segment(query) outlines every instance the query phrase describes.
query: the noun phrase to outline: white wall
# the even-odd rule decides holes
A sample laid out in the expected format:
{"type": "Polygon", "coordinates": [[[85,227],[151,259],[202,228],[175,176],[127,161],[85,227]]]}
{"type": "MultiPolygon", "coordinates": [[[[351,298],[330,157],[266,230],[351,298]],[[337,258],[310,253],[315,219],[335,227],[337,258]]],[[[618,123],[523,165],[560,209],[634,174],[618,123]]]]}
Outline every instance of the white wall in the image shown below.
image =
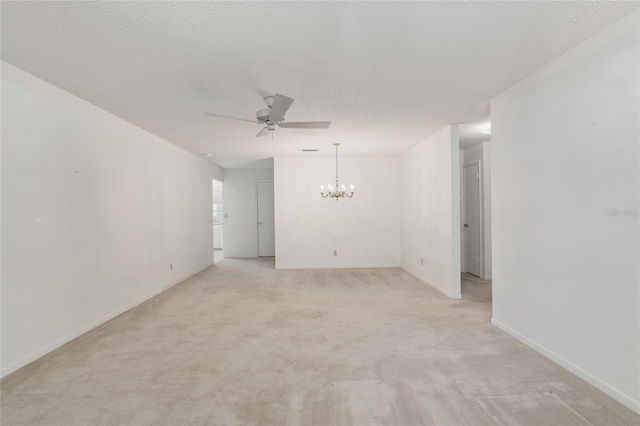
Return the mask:
{"type": "Polygon", "coordinates": [[[338,200],[323,199],[320,194],[320,185],[335,184],[335,157],[314,157],[280,157],[274,159],[275,191],[276,268],[292,268],[382,267],[399,265],[399,161],[397,157],[339,157],[340,179],[348,188],[352,182],[356,187],[354,198],[338,200]],[[333,250],[337,250],[337,256],[333,256],[333,250]]]}
{"type": "Polygon", "coordinates": [[[638,209],[640,205],[639,145],[640,89],[640,29],[638,13],[630,15],[493,100],[491,104],[492,129],[493,265],[493,320],[495,324],[633,409],[640,412],[640,278],[639,263],[640,253],[638,209]],[[605,211],[617,209],[626,212],[625,216],[609,217],[605,211]]]}
{"type": "MultiPolygon", "coordinates": [[[[464,149],[461,153],[462,165],[460,172],[461,186],[463,197],[461,205],[461,214],[462,218],[461,223],[465,223],[464,216],[465,207],[464,198],[464,167],[476,163],[480,165],[481,182],[480,189],[482,219],[482,252],[481,277],[487,280],[491,280],[492,276],[492,257],[491,234],[491,176],[490,141],[485,141],[464,149]]],[[[462,244],[461,249],[462,261],[461,265],[464,272],[464,254],[465,250],[464,243],[464,232],[461,228],[462,244]]]]}
{"type": "Polygon", "coordinates": [[[2,278],[1,301],[2,376],[9,373],[117,314],[133,306],[212,263],[211,179],[222,174],[215,166],[7,63],[2,61],[2,214],[2,278]]]}
{"type": "Polygon", "coordinates": [[[225,257],[236,258],[258,257],[257,210],[257,180],[273,180],[273,169],[225,169],[224,174],[224,182],[223,193],[225,218],[224,219],[224,243],[225,257]]]}
{"type": "Polygon", "coordinates": [[[403,268],[425,282],[452,298],[460,298],[460,170],[458,126],[454,125],[445,128],[406,153],[401,157],[401,195],[400,199],[401,264],[403,268]]]}

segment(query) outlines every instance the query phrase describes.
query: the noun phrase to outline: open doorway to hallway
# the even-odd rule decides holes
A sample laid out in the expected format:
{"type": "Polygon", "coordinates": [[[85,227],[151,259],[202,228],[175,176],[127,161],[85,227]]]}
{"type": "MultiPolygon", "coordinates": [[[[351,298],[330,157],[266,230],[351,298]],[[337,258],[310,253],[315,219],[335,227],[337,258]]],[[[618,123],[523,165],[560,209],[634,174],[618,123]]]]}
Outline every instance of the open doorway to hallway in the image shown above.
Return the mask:
{"type": "Polygon", "coordinates": [[[482,205],[481,194],[480,169],[481,161],[470,164],[464,165],[463,170],[463,178],[464,210],[461,212],[464,222],[462,230],[464,245],[464,267],[462,270],[477,277],[482,277],[482,242],[483,232],[481,212],[482,205]]]}
{"type": "Polygon", "coordinates": [[[216,263],[224,258],[224,220],[223,197],[223,182],[214,179],[212,180],[213,202],[213,262],[216,263]]]}
{"type": "Polygon", "coordinates": [[[461,169],[460,184],[461,198],[460,202],[461,234],[461,248],[462,296],[474,300],[478,298],[491,300],[492,257],[491,236],[491,174],[490,139],[491,127],[488,119],[460,124],[460,157],[461,169]]]}

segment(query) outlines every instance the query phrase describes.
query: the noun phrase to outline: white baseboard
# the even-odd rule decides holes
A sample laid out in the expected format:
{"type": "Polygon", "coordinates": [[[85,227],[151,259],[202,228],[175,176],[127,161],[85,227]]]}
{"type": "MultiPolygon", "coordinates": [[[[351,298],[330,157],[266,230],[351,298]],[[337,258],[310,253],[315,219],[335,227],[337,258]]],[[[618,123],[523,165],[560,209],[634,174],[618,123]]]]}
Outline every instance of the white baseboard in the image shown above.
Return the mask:
{"type": "Polygon", "coordinates": [[[461,294],[453,294],[447,290],[446,290],[440,286],[424,277],[407,267],[403,265],[399,266],[405,271],[409,273],[421,281],[427,284],[443,294],[448,297],[454,299],[460,299],[462,298],[461,294]]]}
{"type": "Polygon", "coordinates": [[[58,339],[52,343],[45,346],[33,352],[10,364],[3,369],[0,374],[2,378],[27,365],[67,343],[131,309],[163,292],[209,267],[214,264],[212,263],[197,271],[190,273],[179,279],[125,306],[99,318],[84,326],[58,339]]]}
{"type": "Polygon", "coordinates": [[[387,268],[398,268],[401,266],[397,264],[381,265],[370,265],[357,264],[353,265],[276,265],[274,269],[288,270],[311,269],[364,269],[387,268]]]}
{"type": "Polygon", "coordinates": [[[640,401],[634,400],[631,396],[627,395],[569,361],[543,346],[535,342],[504,324],[492,317],[491,323],[500,329],[538,352],[571,372],[580,378],[598,389],[609,396],[637,413],[640,413],[640,401]]]}

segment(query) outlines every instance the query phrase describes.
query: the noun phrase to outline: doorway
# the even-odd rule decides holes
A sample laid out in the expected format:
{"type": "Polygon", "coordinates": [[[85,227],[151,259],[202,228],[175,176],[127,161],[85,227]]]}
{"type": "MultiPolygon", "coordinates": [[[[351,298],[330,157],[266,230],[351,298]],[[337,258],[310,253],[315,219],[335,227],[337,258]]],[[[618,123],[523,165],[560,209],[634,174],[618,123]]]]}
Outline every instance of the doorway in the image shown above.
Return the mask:
{"type": "Polygon", "coordinates": [[[463,167],[462,186],[463,191],[461,216],[463,220],[462,235],[463,242],[462,249],[463,260],[461,282],[463,299],[485,304],[490,312],[492,296],[492,287],[490,279],[486,279],[486,273],[484,239],[486,238],[484,221],[485,217],[484,211],[486,199],[484,198],[487,194],[483,186],[487,182],[483,181],[483,163],[479,161],[467,164],[463,167]]]}
{"type": "Polygon", "coordinates": [[[464,271],[478,277],[482,277],[482,234],[481,201],[480,174],[480,163],[475,163],[464,166],[464,223],[463,227],[464,237],[464,271]]]}
{"type": "Polygon", "coordinates": [[[216,263],[224,258],[224,220],[223,197],[223,182],[214,179],[212,180],[213,202],[213,262],[216,263]]]}
{"type": "Polygon", "coordinates": [[[258,228],[258,257],[270,257],[275,256],[275,232],[274,209],[274,181],[257,181],[257,206],[258,220],[257,224],[258,228]]]}

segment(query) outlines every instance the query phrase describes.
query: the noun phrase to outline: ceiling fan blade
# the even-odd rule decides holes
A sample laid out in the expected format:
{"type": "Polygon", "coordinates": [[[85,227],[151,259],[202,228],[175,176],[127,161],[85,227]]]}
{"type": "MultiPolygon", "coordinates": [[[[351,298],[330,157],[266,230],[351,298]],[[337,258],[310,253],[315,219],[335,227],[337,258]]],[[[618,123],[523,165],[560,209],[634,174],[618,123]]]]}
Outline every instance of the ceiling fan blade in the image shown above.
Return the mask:
{"type": "Polygon", "coordinates": [[[257,121],[240,118],[229,116],[224,115],[216,114],[205,112],[204,114],[209,116],[220,117],[242,121],[254,123],[257,123],[257,121]]]}
{"type": "Polygon", "coordinates": [[[331,122],[287,122],[279,123],[278,125],[283,128],[289,128],[312,129],[327,129],[331,124],[331,122]]]}
{"type": "Polygon", "coordinates": [[[293,99],[279,94],[275,94],[273,102],[269,116],[269,120],[275,123],[281,121],[286,113],[293,102],[293,99]]]}
{"type": "Polygon", "coordinates": [[[257,137],[266,136],[270,133],[268,129],[268,127],[264,127],[256,136],[257,137]]]}

